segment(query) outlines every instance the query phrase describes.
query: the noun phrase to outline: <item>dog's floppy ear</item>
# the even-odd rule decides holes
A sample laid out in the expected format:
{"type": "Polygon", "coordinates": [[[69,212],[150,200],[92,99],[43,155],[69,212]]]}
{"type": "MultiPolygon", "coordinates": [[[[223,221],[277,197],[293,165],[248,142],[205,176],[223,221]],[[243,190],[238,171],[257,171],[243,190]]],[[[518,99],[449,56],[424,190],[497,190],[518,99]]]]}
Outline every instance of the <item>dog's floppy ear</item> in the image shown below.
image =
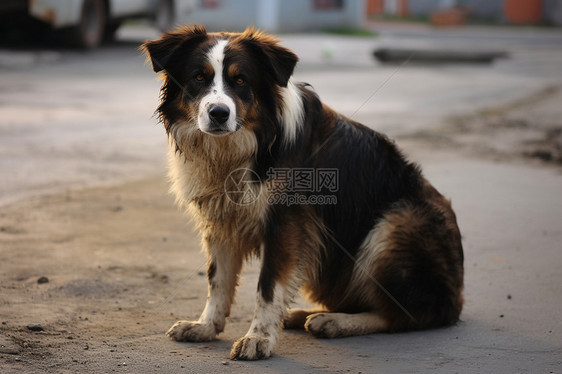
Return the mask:
{"type": "Polygon", "coordinates": [[[166,69],[171,57],[180,46],[184,46],[201,42],[207,35],[205,27],[194,25],[193,27],[187,26],[179,28],[174,31],[164,33],[160,39],[145,42],[140,48],[151,62],[154,71],[159,72],[166,69]]]}
{"type": "Polygon", "coordinates": [[[252,27],[247,29],[241,36],[241,41],[256,54],[269,72],[276,83],[282,87],[286,87],[296,65],[298,58],[293,52],[286,48],[279,45],[279,40],[272,36],[255,29],[252,27]]]}

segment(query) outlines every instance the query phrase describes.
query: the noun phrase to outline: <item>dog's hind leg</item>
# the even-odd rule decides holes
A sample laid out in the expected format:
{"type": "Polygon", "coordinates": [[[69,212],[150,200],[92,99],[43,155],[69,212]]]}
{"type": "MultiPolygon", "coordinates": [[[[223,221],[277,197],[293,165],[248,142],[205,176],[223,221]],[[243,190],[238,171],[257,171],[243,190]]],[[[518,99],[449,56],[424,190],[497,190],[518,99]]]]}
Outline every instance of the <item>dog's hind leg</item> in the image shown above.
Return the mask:
{"type": "Polygon", "coordinates": [[[288,316],[284,319],[284,329],[303,329],[308,316],[312,314],[316,314],[318,313],[325,312],[325,310],[315,310],[295,309],[291,309],[288,316]]]}
{"type": "Polygon", "coordinates": [[[383,332],[388,330],[389,324],[385,319],[375,312],[366,312],[364,313],[351,314],[343,313],[318,313],[309,315],[306,319],[305,329],[317,338],[336,338],[349,336],[364,335],[379,332],[383,332]]]}
{"type": "Polygon", "coordinates": [[[198,321],[178,321],[168,330],[167,335],[174,340],[179,341],[188,341],[197,342],[214,340],[217,334],[223,331],[226,318],[230,315],[230,310],[242,265],[242,257],[238,256],[236,252],[231,250],[227,245],[221,244],[214,244],[207,241],[205,243],[208,255],[208,267],[207,271],[208,279],[208,295],[206,305],[198,321]]]}

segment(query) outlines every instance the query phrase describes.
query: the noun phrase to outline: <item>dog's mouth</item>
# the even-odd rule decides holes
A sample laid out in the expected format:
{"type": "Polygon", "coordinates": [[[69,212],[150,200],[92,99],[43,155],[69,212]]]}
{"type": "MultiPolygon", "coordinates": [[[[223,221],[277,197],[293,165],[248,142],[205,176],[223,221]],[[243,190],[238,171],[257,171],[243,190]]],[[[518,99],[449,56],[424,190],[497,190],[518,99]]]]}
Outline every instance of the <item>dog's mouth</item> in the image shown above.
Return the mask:
{"type": "Polygon", "coordinates": [[[204,130],[200,130],[204,133],[214,136],[224,136],[228,134],[232,133],[232,132],[226,129],[222,128],[212,128],[210,129],[204,130]]]}
{"type": "Polygon", "coordinates": [[[235,129],[234,130],[227,127],[223,123],[219,123],[211,119],[210,126],[206,126],[205,128],[199,127],[200,131],[207,134],[214,136],[223,136],[237,132],[242,126],[242,124],[240,121],[236,121],[235,129]]]}

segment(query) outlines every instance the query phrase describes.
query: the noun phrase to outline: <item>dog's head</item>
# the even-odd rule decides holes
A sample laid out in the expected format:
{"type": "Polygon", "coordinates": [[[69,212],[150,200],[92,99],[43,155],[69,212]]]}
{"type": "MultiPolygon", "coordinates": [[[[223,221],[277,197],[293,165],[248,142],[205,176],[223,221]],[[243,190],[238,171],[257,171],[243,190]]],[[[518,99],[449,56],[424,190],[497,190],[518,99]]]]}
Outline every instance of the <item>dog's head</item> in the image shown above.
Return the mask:
{"type": "Polygon", "coordinates": [[[144,43],[142,47],[151,62],[155,72],[163,72],[162,102],[158,110],[168,132],[179,122],[197,129],[207,134],[218,136],[227,135],[245,127],[251,130],[262,122],[264,117],[277,118],[280,104],[298,59],[294,53],[278,44],[278,39],[251,28],[242,33],[207,33],[204,27],[195,27],[182,27],[172,32],[165,33],[160,39],[144,43]]]}

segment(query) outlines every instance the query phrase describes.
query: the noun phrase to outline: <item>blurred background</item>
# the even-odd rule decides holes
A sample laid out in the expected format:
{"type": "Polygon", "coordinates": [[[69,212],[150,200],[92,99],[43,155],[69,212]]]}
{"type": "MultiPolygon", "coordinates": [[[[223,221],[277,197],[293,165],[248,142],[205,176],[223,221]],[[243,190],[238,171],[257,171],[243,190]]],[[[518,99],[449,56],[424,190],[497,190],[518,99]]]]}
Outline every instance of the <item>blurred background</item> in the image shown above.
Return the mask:
{"type": "MultiPolygon", "coordinates": [[[[107,182],[139,175],[162,168],[165,137],[152,115],[158,100],[158,85],[137,49],[144,40],[157,38],[161,32],[183,23],[205,24],[208,29],[238,31],[252,24],[279,35],[301,58],[295,77],[312,84],[326,101],[342,112],[391,135],[416,134],[443,127],[445,116],[474,114],[484,108],[536,95],[557,95],[560,72],[562,1],[549,0],[183,0],[4,0],[0,7],[0,204],[26,196],[76,185],[107,182]]],[[[519,153],[534,154],[550,161],[560,156],[552,144],[538,149],[519,149],[519,153]]],[[[556,132],[549,120],[549,129],[527,131],[525,141],[556,132]]]]}
{"type": "Polygon", "coordinates": [[[367,20],[381,20],[426,22],[438,26],[457,26],[465,24],[558,26],[562,24],[562,6],[558,0],[313,0],[307,1],[295,0],[79,0],[5,0],[0,5],[0,29],[4,38],[29,36],[29,40],[40,40],[56,31],[59,41],[90,48],[99,45],[100,41],[113,39],[117,30],[126,21],[132,19],[150,19],[157,28],[162,31],[172,28],[175,24],[194,23],[205,24],[209,30],[223,30],[239,31],[251,24],[271,32],[288,32],[315,31],[329,28],[354,30],[363,28],[367,20]]]}

